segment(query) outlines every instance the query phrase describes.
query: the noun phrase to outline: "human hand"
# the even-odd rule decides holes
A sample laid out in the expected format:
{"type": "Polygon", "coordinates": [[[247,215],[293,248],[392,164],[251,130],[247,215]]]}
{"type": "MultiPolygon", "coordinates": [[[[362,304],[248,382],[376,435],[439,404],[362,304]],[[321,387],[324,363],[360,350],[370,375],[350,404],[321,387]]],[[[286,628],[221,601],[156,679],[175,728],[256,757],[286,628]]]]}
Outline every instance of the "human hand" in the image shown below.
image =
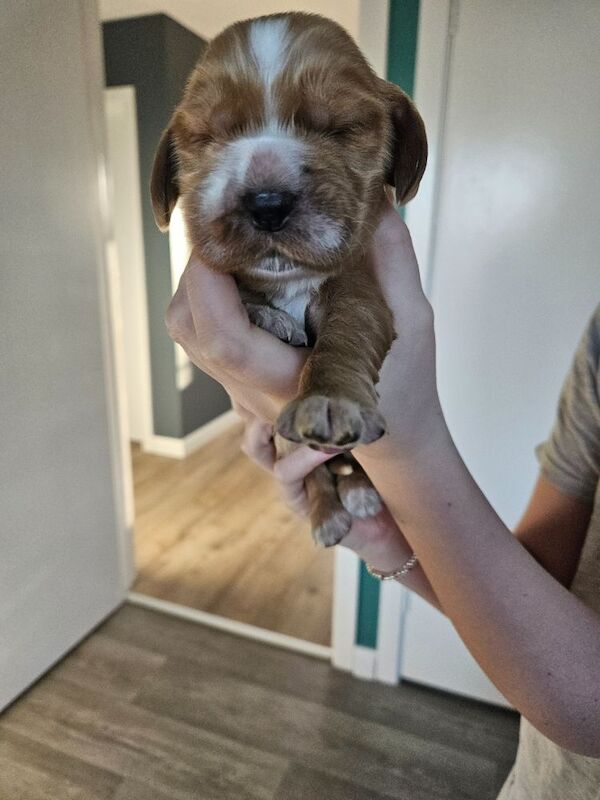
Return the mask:
{"type": "MultiPolygon", "coordinates": [[[[250,323],[232,277],[210,271],[192,255],[168,310],[166,319],[169,335],[185,349],[192,362],[225,386],[237,411],[274,422],[283,406],[296,396],[300,373],[311,350],[289,346],[250,323]]],[[[372,249],[374,268],[388,305],[393,312],[397,336],[383,365],[378,386],[379,407],[387,423],[388,435],[373,444],[356,448],[354,452],[359,460],[386,459],[394,455],[409,458],[427,444],[435,427],[444,424],[436,388],[435,365],[435,346],[432,311],[422,289],[418,267],[408,229],[391,205],[386,210],[375,233],[372,249]]]]}
{"type": "Polygon", "coordinates": [[[410,459],[427,446],[433,430],[445,426],[436,386],[435,343],[433,311],[423,291],[419,269],[408,228],[393,208],[389,207],[384,214],[374,236],[372,251],[374,268],[387,304],[393,314],[396,337],[381,369],[377,390],[379,397],[378,407],[386,422],[387,434],[375,443],[353,449],[353,453],[367,469],[367,462],[399,456],[410,459]]]}
{"type": "Polygon", "coordinates": [[[170,337],[183,347],[191,361],[203,371],[221,383],[231,397],[234,408],[245,418],[260,417],[273,423],[284,405],[296,395],[299,376],[310,350],[287,345],[263,330],[251,324],[241,300],[234,280],[230,275],[213,273],[192,254],[167,311],[165,323],[170,337]]]}
{"type": "MultiPolygon", "coordinates": [[[[290,454],[278,460],[272,436],[272,426],[263,420],[247,415],[242,449],[252,461],[273,474],[277,481],[282,499],[290,509],[301,516],[308,516],[309,508],[304,483],[305,478],[318,466],[334,456],[303,446],[299,447],[290,454]]],[[[370,518],[354,520],[350,531],[345,535],[340,544],[350,549],[372,566],[383,571],[389,571],[398,565],[405,563],[412,553],[411,549],[385,505],[380,513],[370,518]]]]}

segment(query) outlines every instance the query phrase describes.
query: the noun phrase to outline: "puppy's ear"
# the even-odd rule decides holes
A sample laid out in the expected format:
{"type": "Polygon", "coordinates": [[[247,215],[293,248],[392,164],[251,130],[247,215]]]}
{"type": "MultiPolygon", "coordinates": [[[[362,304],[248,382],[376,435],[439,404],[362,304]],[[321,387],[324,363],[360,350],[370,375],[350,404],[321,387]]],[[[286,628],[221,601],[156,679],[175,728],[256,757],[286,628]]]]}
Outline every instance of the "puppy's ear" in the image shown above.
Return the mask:
{"type": "Polygon", "coordinates": [[[389,105],[393,129],[389,171],[385,181],[395,187],[395,195],[397,203],[403,205],[413,198],[416,194],[427,163],[428,147],[424,123],[416,108],[408,96],[394,84],[382,80],[386,99],[389,105]]]}
{"type": "Polygon", "coordinates": [[[156,223],[160,230],[165,232],[168,228],[171,214],[179,195],[179,190],[177,178],[177,167],[175,158],[173,137],[170,128],[167,128],[162,135],[155,156],[150,185],[153,210],[156,223]]]}

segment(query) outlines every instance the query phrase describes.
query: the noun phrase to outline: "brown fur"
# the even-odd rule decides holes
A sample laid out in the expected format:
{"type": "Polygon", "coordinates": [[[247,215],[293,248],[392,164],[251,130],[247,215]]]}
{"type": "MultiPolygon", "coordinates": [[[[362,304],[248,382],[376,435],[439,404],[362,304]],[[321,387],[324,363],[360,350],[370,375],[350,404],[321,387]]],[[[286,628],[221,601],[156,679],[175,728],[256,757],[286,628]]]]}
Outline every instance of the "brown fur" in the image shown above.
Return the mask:
{"type": "MultiPolygon", "coordinates": [[[[216,38],[190,77],[186,91],[158,148],[151,189],[157,224],[165,230],[177,197],[181,197],[190,240],[198,256],[213,270],[234,273],[252,321],[293,344],[304,344],[306,335],[314,346],[301,377],[299,396],[283,410],[276,431],[290,441],[322,448],[349,449],[356,444],[372,442],[384,433],[384,423],[378,411],[375,387],[382,362],[394,337],[393,322],[373,273],[368,254],[370,239],[384,207],[386,185],[393,185],[398,203],[413,198],[426,165],[427,145],[422,119],[403,91],[376,76],[348,34],[334,22],[315,15],[295,13],[261,19],[287,20],[289,45],[284,66],[272,84],[270,103],[275,106],[278,121],[302,144],[302,165],[289,170],[273,156],[253,155],[246,172],[244,189],[282,180],[300,198],[284,230],[278,234],[256,233],[242,212],[238,196],[225,181],[218,212],[207,211],[200,198],[217,170],[223,170],[225,148],[239,137],[256,135],[266,123],[269,109],[264,83],[250,46],[251,20],[234,24],[216,38]],[[275,254],[284,264],[301,265],[305,275],[325,278],[309,303],[305,332],[283,311],[273,311],[272,300],[288,279],[287,274],[253,275],[254,265],[275,254]],[[318,235],[306,236],[325,216],[339,231],[340,244],[324,252],[318,235]]],[[[340,478],[324,465],[307,483],[317,541],[333,545],[348,530],[352,520],[335,487],[340,478]]],[[[368,485],[364,476],[358,480],[362,491],[368,485]]]]}

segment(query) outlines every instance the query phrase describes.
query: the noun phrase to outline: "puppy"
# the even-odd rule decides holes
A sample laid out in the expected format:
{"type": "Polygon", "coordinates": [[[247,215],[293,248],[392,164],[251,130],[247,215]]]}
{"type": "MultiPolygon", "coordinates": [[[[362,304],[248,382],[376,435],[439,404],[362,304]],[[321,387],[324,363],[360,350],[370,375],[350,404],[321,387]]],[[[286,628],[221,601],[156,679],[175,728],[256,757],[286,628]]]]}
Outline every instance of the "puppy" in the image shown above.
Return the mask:
{"type": "Polygon", "coordinates": [[[300,379],[298,396],[284,408],[276,424],[276,432],[287,441],[340,454],[314,471],[306,481],[314,540],[325,546],[337,544],[350,529],[352,518],[376,514],[382,506],[376,492],[349,452],[354,445],[371,443],[383,435],[386,427],[377,407],[376,381],[384,358],[394,338],[393,321],[376,280],[369,257],[369,243],[393,186],[397,203],[406,203],[416,192],[427,161],[427,143],[423,122],[409,98],[396,86],[377,77],[350,36],[334,22],[316,15],[290,12],[235,23],[214,39],[191,75],[183,97],[158,147],[150,186],[157,226],[166,231],[174,204],[180,199],[191,244],[199,257],[210,269],[233,274],[251,321],[292,345],[313,347],[300,379]]]}

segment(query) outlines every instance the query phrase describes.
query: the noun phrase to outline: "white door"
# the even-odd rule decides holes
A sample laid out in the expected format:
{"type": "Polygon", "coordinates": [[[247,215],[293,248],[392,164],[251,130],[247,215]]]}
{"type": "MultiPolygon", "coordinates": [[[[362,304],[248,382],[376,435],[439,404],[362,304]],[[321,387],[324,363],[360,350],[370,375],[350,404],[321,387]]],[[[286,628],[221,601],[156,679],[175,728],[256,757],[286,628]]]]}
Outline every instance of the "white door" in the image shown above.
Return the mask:
{"type": "MultiPolygon", "coordinates": [[[[425,259],[429,248],[431,262],[424,264],[436,317],[440,393],[450,428],[469,468],[507,525],[513,527],[522,513],[538,472],[533,447],[547,436],[553,419],[560,388],[578,339],[600,296],[600,158],[600,4],[595,0],[552,2],[545,0],[470,0],[456,4],[444,132],[440,142],[432,140],[434,161],[440,165],[437,213],[430,215],[433,247],[421,247],[425,259]]],[[[495,699],[498,693],[480,672],[449,623],[417,598],[412,598],[404,632],[403,676],[480,698],[495,699]]],[[[427,107],[433,90],[425,65],[440,55],[421,51],[416,100],[427,107]],[[428,96],[419,97],[419,85],[428,96]]],[[[432,25],[437,0],[422,0],[422,21],[432,25]]],[[[417,230],[427,210],[416,202],[413,213],[417,230]]]]}
{"type": "Polygon", "coordinates": [[[103,175],[102,64],[99,27],[94,2],[15,0],[3,5],[0,38],[3,71],[0,98],[2,173],[0,337],[1,390],[0,442],[0,709],[11,701],[111,612],[124,599],[128,572],[122,535],[123,508],[119,487],[118,432],[115,428],[114,393],[107,378],[111,370],[104,267],[105,230],[99,178],[103,175]]]}
{"type": "Polygon", "coordinates": [[[131,85],[104,89],[104,96],[107,138],[107,153],[109,172],[109,203],[118,265],[120,306],[121,340],[123,344],[124,374],[129,435],[132,440],[145,443],[153,434],[148,320],[142,219],[135,90],[131,85]]]}

